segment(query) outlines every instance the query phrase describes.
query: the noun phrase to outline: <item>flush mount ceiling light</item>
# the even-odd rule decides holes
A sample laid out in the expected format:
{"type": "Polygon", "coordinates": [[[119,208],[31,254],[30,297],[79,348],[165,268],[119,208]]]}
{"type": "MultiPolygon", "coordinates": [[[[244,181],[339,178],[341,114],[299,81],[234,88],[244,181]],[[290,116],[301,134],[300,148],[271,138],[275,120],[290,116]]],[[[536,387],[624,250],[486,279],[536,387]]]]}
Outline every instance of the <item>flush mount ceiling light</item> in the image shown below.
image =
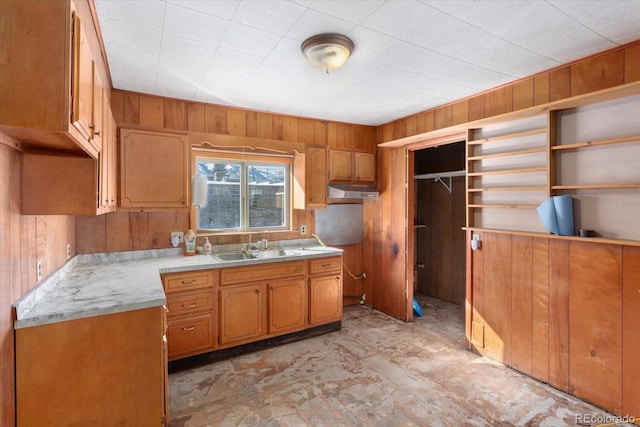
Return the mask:
{"type": "Polygon", "coordinates": [[[327,73],[336,68],[342,66],[353,51],[354,47],[353,41],[344,35],[332,33],[314,35],[306,40],[301,44],[301,50],[305,57],[315,66],[319,67],[327,73]]]}

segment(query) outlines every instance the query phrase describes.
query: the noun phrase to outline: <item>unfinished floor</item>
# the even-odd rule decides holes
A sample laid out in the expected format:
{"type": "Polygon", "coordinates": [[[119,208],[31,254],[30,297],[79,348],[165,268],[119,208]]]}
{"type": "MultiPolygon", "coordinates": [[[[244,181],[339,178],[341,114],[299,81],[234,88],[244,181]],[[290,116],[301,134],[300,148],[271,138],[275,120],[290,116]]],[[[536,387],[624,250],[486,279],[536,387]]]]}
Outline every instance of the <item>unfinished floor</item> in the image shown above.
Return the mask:
{"type": "Polygon", "coordinates": [[[171,374],[169,378],[170,427],[213,426],[560,426],[590,425],[605,421],[608,414],[591,405],[464,349],[464,313],[461,307],[435,299],[418,295],[424,316],[411,323],[403,322],[364,306],[345,307],[342,330],[328,334],[171,374]]]}

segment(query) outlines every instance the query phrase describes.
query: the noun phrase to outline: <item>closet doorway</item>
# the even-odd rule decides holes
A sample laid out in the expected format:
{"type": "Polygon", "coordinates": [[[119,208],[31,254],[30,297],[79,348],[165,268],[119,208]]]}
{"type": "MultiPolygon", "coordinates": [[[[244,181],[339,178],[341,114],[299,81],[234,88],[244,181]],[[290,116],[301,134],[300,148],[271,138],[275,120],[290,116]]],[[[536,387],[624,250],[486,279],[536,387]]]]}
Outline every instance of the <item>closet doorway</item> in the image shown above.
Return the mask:
{"type": "Polygon", "coordinates": [[[463,228],[466,222],[465,189],[465,141],[438,146],[414,151],[414,292],[422,294],[460,305],[464,305],[466,280],[466,237],[463,228]]]}

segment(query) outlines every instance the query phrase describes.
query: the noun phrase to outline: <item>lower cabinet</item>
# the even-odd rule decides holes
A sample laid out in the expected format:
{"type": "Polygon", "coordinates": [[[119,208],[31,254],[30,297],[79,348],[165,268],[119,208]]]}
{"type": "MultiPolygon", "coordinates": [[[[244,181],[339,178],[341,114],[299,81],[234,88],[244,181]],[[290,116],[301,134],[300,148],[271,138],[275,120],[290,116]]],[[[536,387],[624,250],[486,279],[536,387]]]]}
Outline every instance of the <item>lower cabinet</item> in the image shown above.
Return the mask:
{"type": "Polygon", "coordinates": [[[272,282],[267,285],[269,310],[268,311],[268,331],[270,334],[279,333],[286,333],[304,329],[306,323],[305,319],[307,310],[307,291],[304,278],[297,278],[295,279],[272,282]]]}
{"type": "Polygon", "coordinates": [[[163,274],[163,283],[167,297],[168,319],[168,359],[172,360],[220,349],[224,349],[302,330],[314,326],[340,321],[342,317],[342,256],[333,256],[322,258],[245,265],[218,269],[163,274]]]}
{"type": "Polygon", "coordinates": [[[342,284],[341,277],[336,274],[331,276],[315,277],[309,278],[309,324],[314,326],[340,320],[342,317],[342,284]]]}
{"type": "Polygon", "coordinates": [[[167,329],[167,335],[169,344],[168,349],[169,358],[173,359],[179,356],[198,353],[205,351],[211,351],[214,347],[214,323],[212,314],[205,314],[198,316],[190,317],[175,321],[170,322],[167,329]]]}
{"type": "Polygon", "coordinates": [[[342,256],[323,258],[309,260],[309,324],[313,326],[341,320],[342,316],[342,297],[343,293],[342,286],[342,256]]]}
{"type": "Polygon", "coordinates": [[[171,360],[215,350],[217,346],[216,333],[217,329],[214,294],[217,288],[218,272],[210,270],[195,271],[164,274],[162,278],[164,288],[167,298],[168,323],[167,328],[168,352],[168,359],[171,360]]]}
{"type": "Polygon", "coordinates": [[[219,340],[221,346],[234,345],[252,341],[265,334],[266,310],[266,284],[262,283],[244,285],[234,285],[220,288],[219,293],[220,333],[219,340]]]}
{"type": "Polygon", "coordinates": [[[166,386],[167,370],[164,338],[165,310],[162,306],[30,327],[16,330],[16,405],[18,426],[113,426],[120,425],[161,426],[166,424],[166,386]]]}

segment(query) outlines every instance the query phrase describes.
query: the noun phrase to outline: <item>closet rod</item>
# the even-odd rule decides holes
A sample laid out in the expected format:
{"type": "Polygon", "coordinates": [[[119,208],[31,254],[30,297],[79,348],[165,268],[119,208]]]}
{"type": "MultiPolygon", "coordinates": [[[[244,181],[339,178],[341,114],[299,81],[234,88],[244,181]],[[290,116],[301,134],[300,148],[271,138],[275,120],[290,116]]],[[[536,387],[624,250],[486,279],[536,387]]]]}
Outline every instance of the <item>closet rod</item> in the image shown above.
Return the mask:
{"type": "Polygon", "coordinates": [[[446,178],[464,176],[466,175],[466,170],[457,170],[459,171],[440,172],[436,173],[420,174],[414,176],[414,179],[425,179],[446,178]]]}

